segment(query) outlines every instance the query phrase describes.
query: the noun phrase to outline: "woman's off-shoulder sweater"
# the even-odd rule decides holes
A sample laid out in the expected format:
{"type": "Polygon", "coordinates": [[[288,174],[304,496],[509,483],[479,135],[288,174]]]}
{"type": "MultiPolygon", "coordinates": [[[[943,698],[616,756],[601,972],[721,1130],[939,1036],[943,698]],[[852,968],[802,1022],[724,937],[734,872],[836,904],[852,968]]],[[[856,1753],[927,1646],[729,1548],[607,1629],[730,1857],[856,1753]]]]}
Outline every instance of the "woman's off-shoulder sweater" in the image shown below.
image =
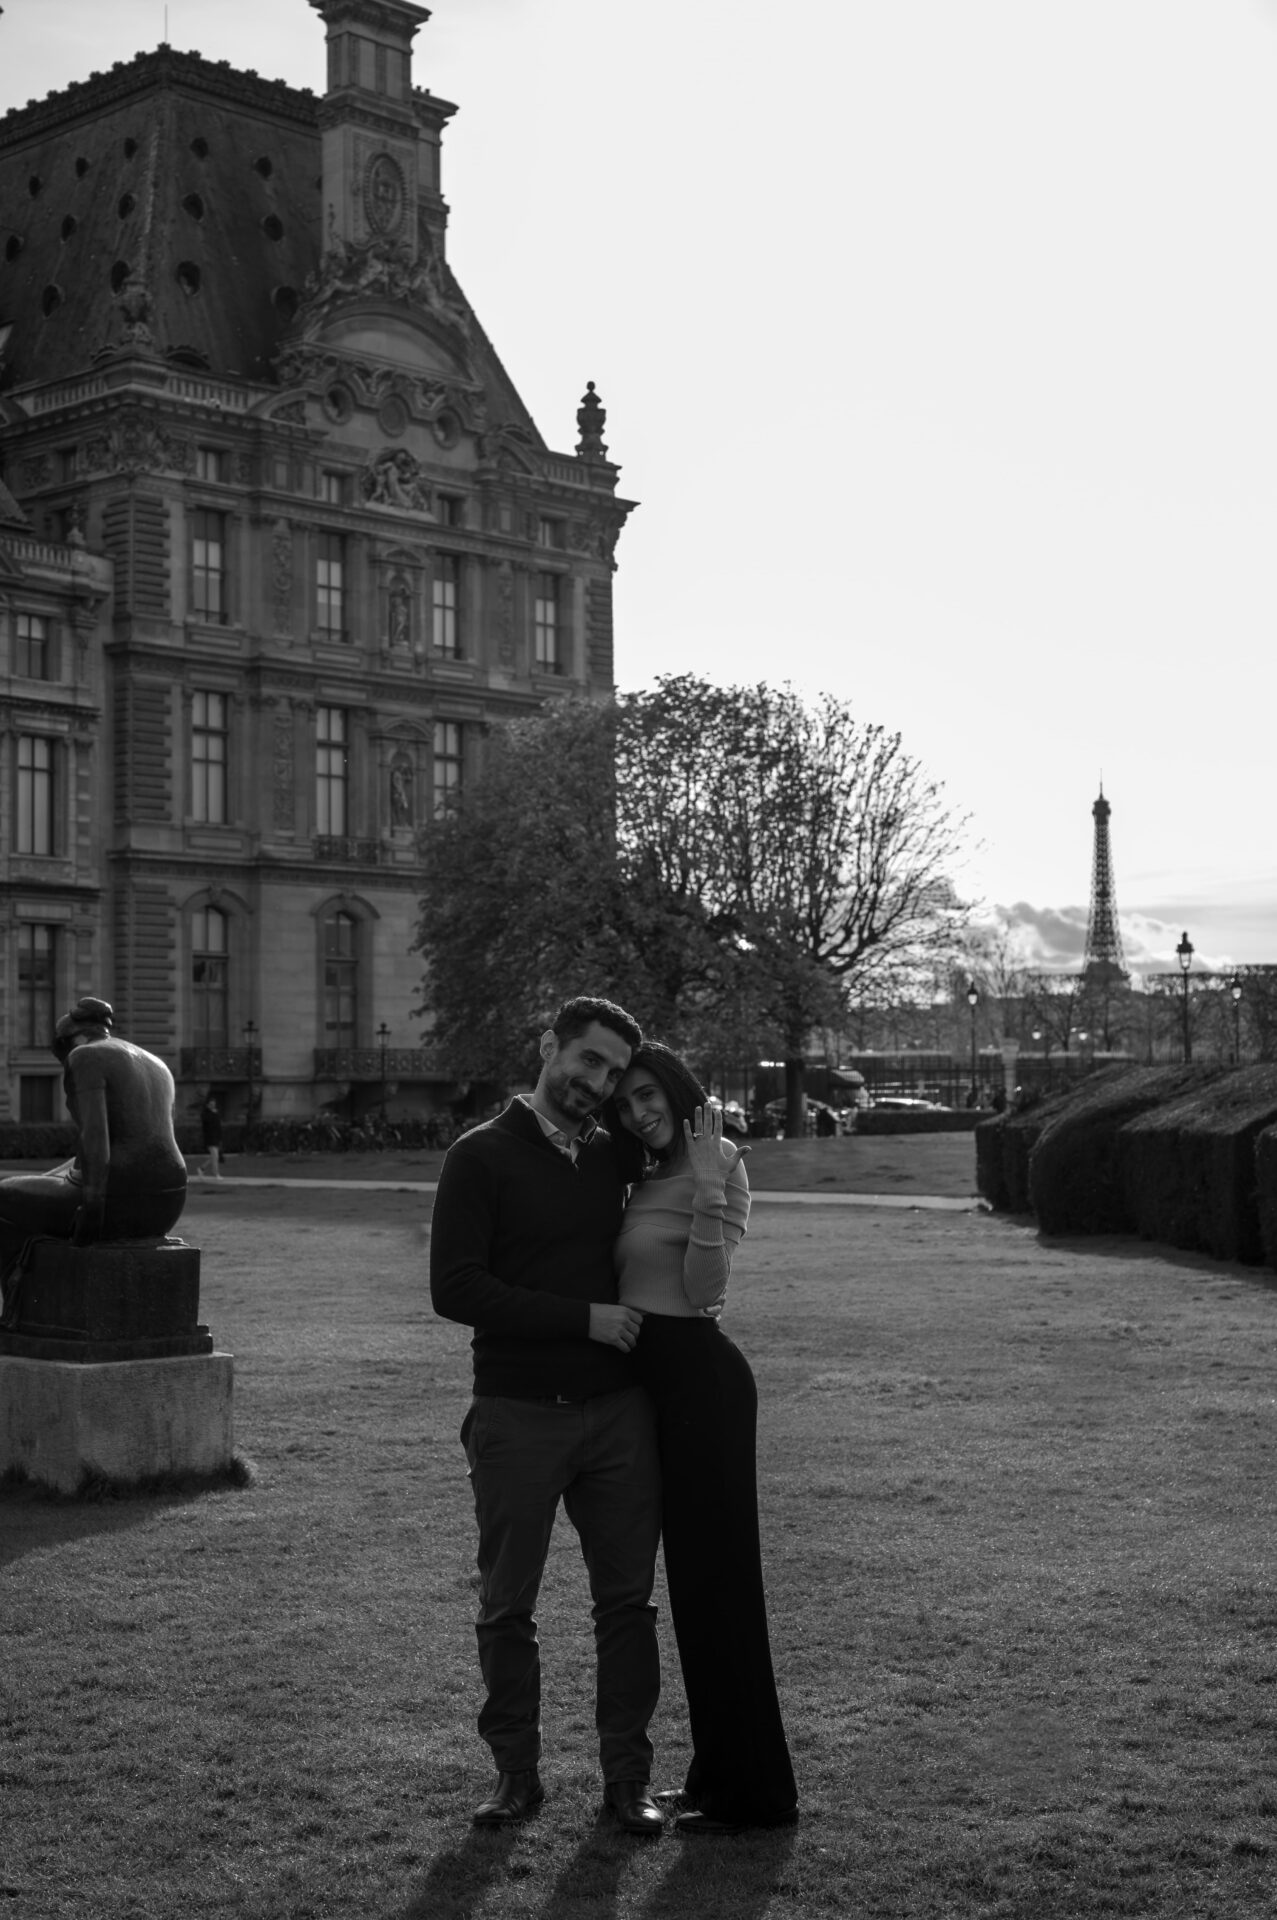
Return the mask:
{"type": "Polygon", "coordinates": [[[687,1166],[652,1175],[631,1191],[615,1252],[620,1303],[651,1313],[690,1318],[725,1298],[732,1256],[745,1231],[751,1202],[743,1161],[738,1159],[725,1175],[695,1177],[687,1166]]]}

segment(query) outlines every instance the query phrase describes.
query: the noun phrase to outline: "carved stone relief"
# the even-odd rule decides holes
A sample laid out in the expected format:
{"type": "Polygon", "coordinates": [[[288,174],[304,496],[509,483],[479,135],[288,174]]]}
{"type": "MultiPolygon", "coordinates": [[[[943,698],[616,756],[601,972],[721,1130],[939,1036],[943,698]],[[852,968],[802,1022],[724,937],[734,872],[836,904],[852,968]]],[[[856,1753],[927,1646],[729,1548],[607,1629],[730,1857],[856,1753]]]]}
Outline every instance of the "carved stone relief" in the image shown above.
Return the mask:
{"type": "Polygon", "coordinates": [[[286,521],[280,520],[275,523],[272,541],[272,602],[275,631],[280,634],[291,634],[293,621],[292,606],[293,580],[293,544],[291,527],[286,521]]]}
{"type": "Polygon", "coordinates": [[[496,591],[496,633],[499,657],[503,664],[512,664],[515,658],[515,598],[513,565],[507,560],[503,560],[497,568],[496,591]]]}
{"type": "Polygon", "coordinates": [[[295,782],[293,710],[290,702],[281,699],[275,706],[272,751],[273,777],[273,823],[276,829],[291,830],[295,822],[295,782]]]}
{"type": "Polygon", "coordinates": [[[423,513],[430,512],[431,491],[422,466],[405,448],[385,449],[368,461],[361,474],[361,489],[364,499],[370,503],[423,513]]]}

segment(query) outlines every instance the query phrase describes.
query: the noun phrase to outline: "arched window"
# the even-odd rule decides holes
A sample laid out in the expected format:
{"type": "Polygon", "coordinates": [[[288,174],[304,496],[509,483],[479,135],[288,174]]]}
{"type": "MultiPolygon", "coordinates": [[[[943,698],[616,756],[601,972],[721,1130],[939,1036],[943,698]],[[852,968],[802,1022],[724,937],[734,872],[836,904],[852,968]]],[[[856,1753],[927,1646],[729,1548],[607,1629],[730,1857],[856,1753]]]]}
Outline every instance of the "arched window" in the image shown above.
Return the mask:
{"type": "Polygon", "coordinates": [[[323,953],[323,1044],[330,1048],[349,1048],[356,1044],[358,1001],[358,923],[352,915],[340,911],[333,914],[322,923],[323,953]]]}
{"type": "Polygon", "coordinates": [[[228,998],[228,917],[214,906],[195,909],[191,917],[191,985],[193,1044],[204,1047],[225,1048],[229,1043],[228,998]]]}

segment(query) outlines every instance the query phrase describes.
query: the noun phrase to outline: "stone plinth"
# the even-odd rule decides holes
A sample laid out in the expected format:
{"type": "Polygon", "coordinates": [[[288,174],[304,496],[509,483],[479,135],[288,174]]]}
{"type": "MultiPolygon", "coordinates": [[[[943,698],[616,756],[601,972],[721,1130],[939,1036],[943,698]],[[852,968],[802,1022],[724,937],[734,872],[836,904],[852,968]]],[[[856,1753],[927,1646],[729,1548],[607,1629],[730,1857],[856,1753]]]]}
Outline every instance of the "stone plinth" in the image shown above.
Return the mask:
{"type": "Polygon", "coordinates": [[[63,1240],[38,1236],[29,1244],[19,1285],[16,1317],[0,1331],[0,1355],[88,1363],[211,1354],[214,1344],[207,1328],[198,1324],[200,1251],[179,1240],[109,1242],[78,1248],[63,1240]]]}
{"type": "Polygon", "coordinates": [[[233,1448],[232,1399],[233,1357],[225,1352],[192,1356],[97,1363],[0,1356],[0,1474],[17,1470],[31,1480],[63,1493],[76,1493],[87,1480],[104,1479],[123,1485],[171,1474],[215,1474],[231,1467],[233,1448]]]}

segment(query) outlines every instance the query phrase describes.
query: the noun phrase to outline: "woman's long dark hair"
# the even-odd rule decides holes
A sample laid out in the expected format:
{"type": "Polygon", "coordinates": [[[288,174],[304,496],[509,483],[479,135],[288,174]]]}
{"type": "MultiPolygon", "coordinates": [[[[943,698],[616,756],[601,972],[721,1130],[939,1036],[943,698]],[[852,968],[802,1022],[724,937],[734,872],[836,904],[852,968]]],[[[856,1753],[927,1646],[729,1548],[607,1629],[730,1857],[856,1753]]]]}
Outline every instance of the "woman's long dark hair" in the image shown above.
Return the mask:
{"type": "MultiPolygon", "coordinates": [[[[669,1102],[674,1121],[675,1135],[670,1152],[670,1158],[677,1158],[683,1149],[683,1121],[694,1123],[695,1109],[708,1103],[708,1094],[683,1058],[659,1041],[645,1041],[632,1055],[625,1077],[637,1069],[648,1073],[661,1087],[669,1102]]],[[[600,1117],[612,1140],[624,1181],[630,1185],[641,1177],[648,1155],[641,1140],[622,1126],[615,1098],[611,1097],[604,1105],[600,1117]]]]}

